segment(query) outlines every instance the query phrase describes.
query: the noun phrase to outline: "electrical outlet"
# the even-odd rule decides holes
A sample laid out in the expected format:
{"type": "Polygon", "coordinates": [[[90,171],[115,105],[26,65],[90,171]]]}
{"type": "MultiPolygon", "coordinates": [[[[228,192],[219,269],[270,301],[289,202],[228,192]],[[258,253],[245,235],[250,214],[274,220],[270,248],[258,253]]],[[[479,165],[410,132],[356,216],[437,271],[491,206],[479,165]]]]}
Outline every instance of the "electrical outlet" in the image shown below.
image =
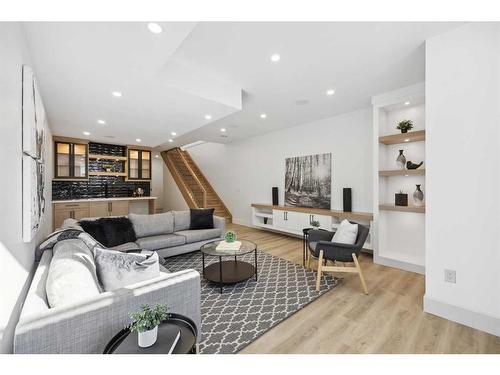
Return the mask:
{"type": "Polygon", "coordinates": [[[451,270],[445,269],[444,272],[445,282],[454,283],[456,283],[456,272],[455,270],[451,270]]]}

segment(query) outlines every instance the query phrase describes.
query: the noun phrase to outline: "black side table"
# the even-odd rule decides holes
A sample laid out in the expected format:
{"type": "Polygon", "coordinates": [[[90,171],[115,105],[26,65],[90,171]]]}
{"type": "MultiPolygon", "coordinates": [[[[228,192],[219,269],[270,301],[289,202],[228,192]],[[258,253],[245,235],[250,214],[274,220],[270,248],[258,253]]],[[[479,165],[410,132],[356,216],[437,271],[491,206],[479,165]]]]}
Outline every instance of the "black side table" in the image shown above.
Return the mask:
{"type": "Polygon", "coordinates": [[[185,316],[179,314],[171,313],[170,318],[159,325],[158,330],[158,337],[156,343],[150,347],[144,348],[138,346],[138,338],[136,333],[131,333],[129,327],[125,328],[113,337],[104,350],[103,354],[167,354],[172,345],[177,334],[180,330],[180,338],[172,354],[196,354],[197,327],[192,320],[185,316]]]}
{"type": "Polygon", "coordinates": [[[302,230],[303,234],[303,264],[304,268],[306,266],[306,262],[309,255],[308,254],[308,241],[309,231],[313,229],[314,228],[305,228],[302,230]]]}

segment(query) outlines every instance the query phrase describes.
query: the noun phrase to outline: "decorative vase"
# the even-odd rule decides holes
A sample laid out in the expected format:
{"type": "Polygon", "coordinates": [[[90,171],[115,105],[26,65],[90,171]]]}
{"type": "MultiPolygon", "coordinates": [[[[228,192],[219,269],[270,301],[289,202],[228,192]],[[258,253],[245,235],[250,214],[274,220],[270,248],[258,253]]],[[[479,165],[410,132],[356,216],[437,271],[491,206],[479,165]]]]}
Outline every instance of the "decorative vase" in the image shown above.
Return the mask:
{"type": "Polygon", "coordinates": [[[320,227],[313,226],[313,230],[318,230],[319,228],[320,227]]]}
{"type": "Polygon", "coordinates": [[[399,169],[405,169],[406,165],[406,158],[403,154],[403,151],[405,150],[399,150],[399,154],[396,160],[397,165],[399,169]]]}
{"type": "Polygon", "coordinates": [[[424,195],[420,188],[421,185],[417,183],[415,192],[413,194],[414,205],[417,206],[423,206],[424,202],[424,195]]]}
{"type": "Polygon", "coordinates": [[[407,133],[408,130],[406,129],[401,129],[401,133],[407,133]]]}
{"type": "Polygon", "coordinates": [[[150,330],[138,333],[138,343],[139,347],[144,347],[142,348],[149,347],[153,345],[154,345],[157,339],[158,330],[158,326],[156,326],[156,327],[150,330]]]}

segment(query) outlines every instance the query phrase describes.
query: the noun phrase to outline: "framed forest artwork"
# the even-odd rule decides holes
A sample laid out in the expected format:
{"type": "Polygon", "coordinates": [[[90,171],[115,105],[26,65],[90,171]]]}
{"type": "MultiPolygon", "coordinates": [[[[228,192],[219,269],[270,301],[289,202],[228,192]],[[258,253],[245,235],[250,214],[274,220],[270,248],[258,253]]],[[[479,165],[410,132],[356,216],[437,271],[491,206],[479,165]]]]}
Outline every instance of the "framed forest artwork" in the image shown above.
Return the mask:
{"type": "Polygon", "coordinates": [[[285,205],[290,206],[331,209],[331,165],[332,167],[331,153],[327,154],[320,154],[305,156],[294,157],[286,159],[285,185],[285,205]]]}

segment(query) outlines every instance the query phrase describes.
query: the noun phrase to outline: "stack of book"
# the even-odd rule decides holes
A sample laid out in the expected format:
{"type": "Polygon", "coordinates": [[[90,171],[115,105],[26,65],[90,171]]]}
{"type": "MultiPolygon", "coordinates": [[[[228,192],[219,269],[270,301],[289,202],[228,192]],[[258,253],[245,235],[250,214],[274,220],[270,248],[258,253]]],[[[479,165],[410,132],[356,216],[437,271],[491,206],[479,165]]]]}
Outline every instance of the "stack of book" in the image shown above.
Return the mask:
{"type": "Polygon", "coordinates": [[[241,241],[237,241],[231,242],[222,241],[217,245],[216,250],[220,252],[229,254],[234,253],[239,250],[241,246],[241,241]]]}

